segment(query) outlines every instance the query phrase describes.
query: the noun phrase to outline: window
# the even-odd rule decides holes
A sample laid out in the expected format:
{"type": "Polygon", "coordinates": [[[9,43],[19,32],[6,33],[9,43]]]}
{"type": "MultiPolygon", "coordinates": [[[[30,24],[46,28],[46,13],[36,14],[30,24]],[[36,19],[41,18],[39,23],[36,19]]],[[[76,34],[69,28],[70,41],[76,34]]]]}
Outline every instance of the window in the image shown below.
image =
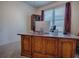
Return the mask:
{"type": "Polygon", "coordinates": [[[45,10],[44,15],[44,20],[46,21],[50,21],[50,27],[54,25],[56,25],[56,29],[57,27],[58,31],[63,32],[64,28],[64,18],[65,10],[64,6],[62,7],[55,8],[53,9],[45,10]]]}

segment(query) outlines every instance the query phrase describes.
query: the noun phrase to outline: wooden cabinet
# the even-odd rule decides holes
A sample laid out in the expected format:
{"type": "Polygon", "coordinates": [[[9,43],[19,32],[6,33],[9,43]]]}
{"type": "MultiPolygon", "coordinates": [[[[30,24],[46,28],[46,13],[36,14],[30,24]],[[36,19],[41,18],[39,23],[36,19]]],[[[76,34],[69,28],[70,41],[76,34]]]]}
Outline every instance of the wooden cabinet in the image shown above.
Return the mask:
{"type": "Polygon", "coordinates": [[[37,36],[26,35],[22,35],[21,38],[21,55],[31,57],[37,58],[35,57],[40,58],[38,57],[43,58],[53,58],[57,57],[64,58],[68,58],[75,57],[76,45],[76,40],[70,39],[69,39],[61,38],[63,39],[59,38],[52,38],[54,37],[50,38],[52,37],[37,36]]]}
{"type": "Polygon", "coordinates": [[[72,40],[64,39],[60,39],[59,42],[59,57],[66,58],[75,57],[75,56],[74,53],[75,55],[76,44],[76,40],[72,40]]]}
{"type": "Polygon", "coordinates": [[[22,55],[26,56],[31,57],[31,37],[29,36],[23,36],[25,35],[21,36],[21,55],[22,55]]]}

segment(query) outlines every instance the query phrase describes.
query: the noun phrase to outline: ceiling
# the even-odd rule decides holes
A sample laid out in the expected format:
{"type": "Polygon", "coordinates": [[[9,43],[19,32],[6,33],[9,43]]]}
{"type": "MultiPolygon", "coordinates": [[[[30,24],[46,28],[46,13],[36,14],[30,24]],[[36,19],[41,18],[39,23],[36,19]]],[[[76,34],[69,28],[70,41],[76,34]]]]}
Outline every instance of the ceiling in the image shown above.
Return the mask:
{"type": "Polygon", "coordinates": [[[25,3],[26,3],[33,7],[37,8],[50,4],[50,3],[54,3],[56,1],[25,1],[25,3]]]}

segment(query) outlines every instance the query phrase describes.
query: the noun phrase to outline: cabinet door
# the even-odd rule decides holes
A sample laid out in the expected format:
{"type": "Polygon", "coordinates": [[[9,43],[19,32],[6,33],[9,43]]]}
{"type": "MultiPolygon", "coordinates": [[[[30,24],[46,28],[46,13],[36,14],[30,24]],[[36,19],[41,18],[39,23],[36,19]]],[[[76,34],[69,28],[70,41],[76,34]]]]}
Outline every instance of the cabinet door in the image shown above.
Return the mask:
{"type": "Polygon", "coordinates": [[[51,55],[53,57],[57,57],[57,44],[58,40],[54,38],[44,38],[46,41],[46,51],[45,49],[46,53],[46,54],[51,55]]]}
{"type": "Polygon", "coordinates": [[[23,55],[30,56],[31,54],[31,37],[30,36],[26,36],[22,35],[21,38],[21,54],[23,55]]]}
{"type": "Polygon", "coordinates": [[[35,53],[35,52],[40,53],[45,53],[45,42],[43,38],[42,40],[42,37],[33,36],[32,39],[32,52],[35,53]]]}
{"type": "Polygon", "coordinates": [[[76,46],[76,42],[77,41],[73,40],[68,39],[70,40],[66,39],[60,39],[59,44],[59,57],[68,58],[75,57],[76,46]]]}

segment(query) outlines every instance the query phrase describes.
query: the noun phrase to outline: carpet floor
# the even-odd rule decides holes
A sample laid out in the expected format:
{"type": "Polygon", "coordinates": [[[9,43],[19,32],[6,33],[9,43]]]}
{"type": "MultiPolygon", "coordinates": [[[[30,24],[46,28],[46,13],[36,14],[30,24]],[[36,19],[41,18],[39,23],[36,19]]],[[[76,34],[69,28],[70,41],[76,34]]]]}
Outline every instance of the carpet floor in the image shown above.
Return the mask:
{"type": "Polygon", "coordinates": [[[27,58],[25,56],[21,56],[21,52],[20,45],[21,45],[20,42],[14,42],[16,43],[5,44],[7,45],[0,46],[0,58],[27,58]]]}

